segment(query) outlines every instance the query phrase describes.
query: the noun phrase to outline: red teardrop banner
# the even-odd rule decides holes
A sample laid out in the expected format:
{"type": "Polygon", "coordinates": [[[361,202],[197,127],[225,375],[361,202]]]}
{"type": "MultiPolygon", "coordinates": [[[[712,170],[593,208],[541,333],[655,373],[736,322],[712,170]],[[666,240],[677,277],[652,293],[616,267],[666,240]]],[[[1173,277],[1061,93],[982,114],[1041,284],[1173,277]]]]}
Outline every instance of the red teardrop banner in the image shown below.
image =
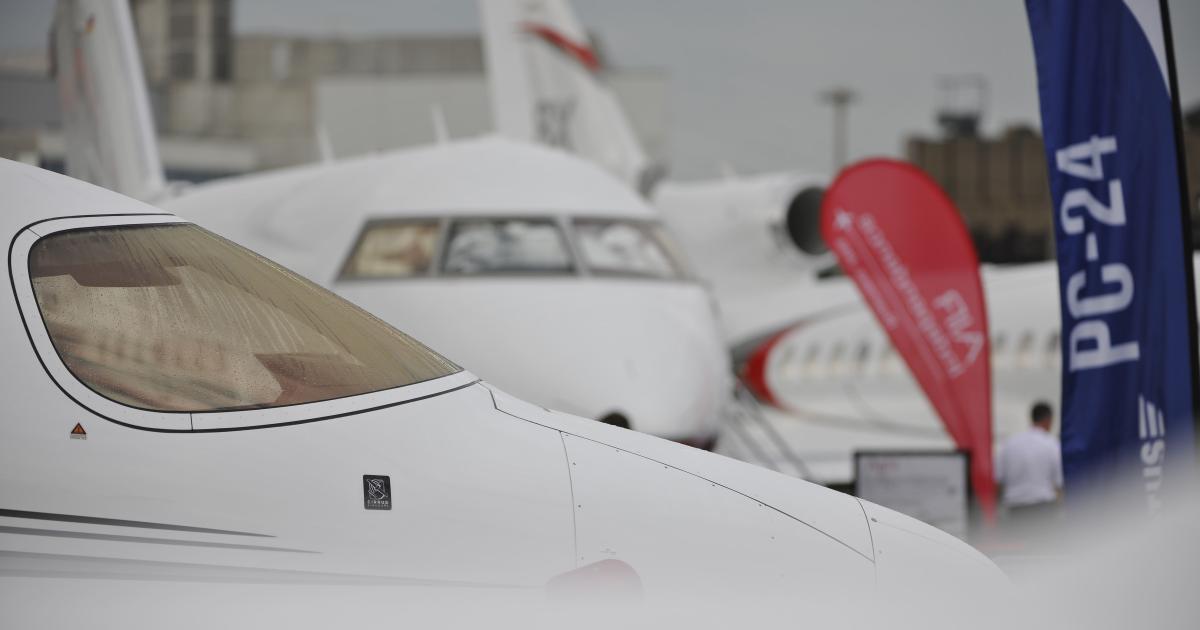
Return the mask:
{"type": "Polygon", "coordinates": [[[872,159],[844,168],[825,194],[821,209],[821,233],[847,275],[851,277],[943,421],[946,430],[957,446],[971,454],[971,484],[989,523],[994,518],[995,488],[992,473],[991,377],[988,327],[977,254],[967,231],[953,203],[932,179],[911,164],[887,159],[872,159]]]}

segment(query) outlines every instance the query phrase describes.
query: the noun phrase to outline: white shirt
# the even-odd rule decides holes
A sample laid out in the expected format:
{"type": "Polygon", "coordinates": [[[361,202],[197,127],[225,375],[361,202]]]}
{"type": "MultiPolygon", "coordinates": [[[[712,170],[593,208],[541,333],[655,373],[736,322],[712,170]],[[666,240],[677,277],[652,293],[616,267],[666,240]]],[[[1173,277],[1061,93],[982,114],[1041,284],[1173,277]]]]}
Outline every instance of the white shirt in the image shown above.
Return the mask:
{"type": "Polygon", "coordinates": [[[1003,504],[1010,506],[1022,506],[1055,501],[1057,497],[1057,491],[1063,484],[1060,447],[1057,439],[1047,431],[1034,427],[1008,439],[1002,446],[995,463],[995,477],[997,482],[1003,484],[1003,504]]]}

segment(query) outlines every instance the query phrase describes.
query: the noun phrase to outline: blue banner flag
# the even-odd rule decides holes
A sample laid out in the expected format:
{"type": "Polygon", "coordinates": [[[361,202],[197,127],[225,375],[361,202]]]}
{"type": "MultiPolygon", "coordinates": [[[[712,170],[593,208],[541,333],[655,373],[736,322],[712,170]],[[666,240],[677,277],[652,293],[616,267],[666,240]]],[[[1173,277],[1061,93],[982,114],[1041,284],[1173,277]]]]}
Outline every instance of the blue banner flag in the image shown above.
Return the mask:
{"type": "Polygon", "coordinates": [[[1172,477],[1194,474],[1195,307],[1189,227],[1182,177],[1172,60],[1164,6],[1157,0],[1026,0],[1035,53],[1059,267],[1063,349],[1062,454],[1068,496],[1081,490],[1134,491],[1155,511],[1172,477]]]}

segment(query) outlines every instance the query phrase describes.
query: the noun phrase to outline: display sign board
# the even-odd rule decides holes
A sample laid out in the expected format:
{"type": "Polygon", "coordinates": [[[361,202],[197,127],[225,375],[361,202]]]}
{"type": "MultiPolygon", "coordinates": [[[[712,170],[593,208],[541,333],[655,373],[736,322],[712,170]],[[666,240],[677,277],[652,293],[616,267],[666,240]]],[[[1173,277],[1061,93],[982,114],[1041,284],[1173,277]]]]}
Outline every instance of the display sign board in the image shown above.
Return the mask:
{"type": "Polygon", "coordinates": [[[855,495],[861,498],[916,518],[962,539],[967,539],[969,523],[969,455],[962,451],[857,451],[855,455],[855,495]]]}

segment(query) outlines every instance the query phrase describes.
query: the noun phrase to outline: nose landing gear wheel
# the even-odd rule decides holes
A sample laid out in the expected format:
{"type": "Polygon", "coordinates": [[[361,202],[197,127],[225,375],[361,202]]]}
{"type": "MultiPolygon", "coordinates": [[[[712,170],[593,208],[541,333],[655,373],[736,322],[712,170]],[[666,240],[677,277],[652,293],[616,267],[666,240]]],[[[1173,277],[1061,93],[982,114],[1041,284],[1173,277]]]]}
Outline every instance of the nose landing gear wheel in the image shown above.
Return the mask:
{"type": "Polygon", "coordinates": [[[610,413],[598,419],[599,422],[627,429],[631,428],[629,421],[625,416],[619,413],[610,413]]]}

